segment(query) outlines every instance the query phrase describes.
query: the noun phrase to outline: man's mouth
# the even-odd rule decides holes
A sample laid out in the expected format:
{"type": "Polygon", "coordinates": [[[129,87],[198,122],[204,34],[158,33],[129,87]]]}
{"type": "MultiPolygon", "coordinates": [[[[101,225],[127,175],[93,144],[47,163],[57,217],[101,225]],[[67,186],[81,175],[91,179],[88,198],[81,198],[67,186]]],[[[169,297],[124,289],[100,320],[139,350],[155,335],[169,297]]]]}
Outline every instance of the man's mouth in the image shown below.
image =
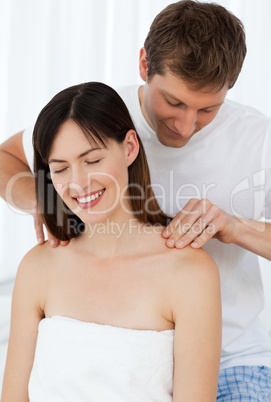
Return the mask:
{"type": "Polygon", "coordinates": [[[167,129],[169,134],[171,134],[169,135],[177,139],[184,139],[186,138],[181,135],[182,134],[177,133],[169,128],[170,127],[166,126],[167,129]]]}
{"type": "Polygon", "coordinates": [[[167,129],[169,135],[174,138],[180,140],[185,140],[185,142],[188,142],[194,134],[196,134],[200,129],[198,128],[193,131],[190,135],[186,136],[184,136],[172,130],[166,125],[166,129],[167,129]]]}

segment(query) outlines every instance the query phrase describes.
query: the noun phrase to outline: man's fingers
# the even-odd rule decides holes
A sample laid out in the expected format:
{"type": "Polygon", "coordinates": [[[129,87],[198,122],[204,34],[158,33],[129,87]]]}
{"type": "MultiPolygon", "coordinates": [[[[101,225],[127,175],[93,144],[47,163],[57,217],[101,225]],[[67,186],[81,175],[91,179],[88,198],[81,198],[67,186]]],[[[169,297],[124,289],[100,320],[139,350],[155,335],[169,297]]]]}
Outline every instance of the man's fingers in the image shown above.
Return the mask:
{"type": "Polygon", "coordinates": [[[182,248],[191,243],[191,247],[195,248],[199,248],[203,246],[205,244],[216,234],[218,230],[216,226],[212,221],[211,223],[204,228],[197,237],[191,236],[189,239],[189,232],[186,239],[186,235],[182,240],[184,245],[180,246],[179,245],[177,240],[176,247],[178,248],[182,248]]]}
{"type": "MultiPolygon", "coordinates": [[[[174,233],[177,231],[179,235],[185,234],[206,209],[206,203],[208,200],[191,199],[179,213],[174,217],[170,223],[164,230],[161,235],[165,238],[169,238],[173,239],[174,233]]],[[[179,237],[181,236],[177,236],[177,238],[179,237]]]]}
{"type": "Polygon", "coordinates": [[[200,229],[199,229],[195,231],[195,229],[194,224],[195,225],[197,221],[197,217],[195,217],[194,220],[187,221],[184,218],[184,222],[181,222],[181,220],[179,220],[178,225],[174,227],[174,230],[171,230],[170,236],[166,237],[169,239],[166,242],[166,243],[168,247],[174,247],[176,242],[178,241],[182,242],[179,240],[189,233],[189,237],[193,237],[190,242],[200,233],[200,229]]]}
{"type": "Polygon", "coordinates": [[[210,227],[208,226],[201,234],[201,235],[194,240],[191,244],[191,247],[195,248],[199,248],[203,246],[205,244],[213,237],[216,232],[214,233],[215,232],[211,229],[211,225],[210,227]]]}
{"type": "Polygon", "coordinates": [[[52,236],[52,235],[48,230],[48,240],[50,244],[51,247],[54,248],[58,247],[59,245],[63,246],[63,247],[68,245],[69,244],[69,240],[65,241],[61,241],[52,236]]]}
{"type": "Polygon", "coordinates": [[[195,248],[200,248],[206,243],[227,225],[227,218],[226,214],[208,200],[205,199],[201,200],[191,199],[186,205],[184,209],[177,214],[170,224],[164,231],[162,235],[166,239],[166,245],[170,248],[183,248],[190,244],[195,248]]]}
{"type": "Polygon", "coordinates": [[[32,215],[34,220],[34,225],[36,236],[36,237],[38,244],[43,244],[45,240],[44,236],[43,227],[43,223],[38,213],[35,213],[32,215]]]}
{"type": "Polygon", "coordinates": [[[203,223],[202,219],[198,219],[196,222],[192,223],[187,222],[187,223],[181,225],[170,237],[167,241],[167,243],[166,243],[168,247],[173,247],[182,248],[186,246],[192,242],[195,238],[201,234],[204,229],[206,225],[203,223]]]}
{"type": "Polygon", "coordinates": [[[181,219],[177,218],[177,215],[164,230],[162,233],[162,236],[165,238],[169,238],[175,231],[177,227],[180,227],[181,223],[181,219]]]}
{"type": "Polygon", "coordinates": [[[168,247],[185,248],[184,247],[192,243],[194,248],[200,247],[204,244],[217,233],[219,227],[218,223],[214,218],[214,212],[216,212],[216,207],[213,208],[210,208],[208,212],[204,215],[199,217],[195,222],[190,222],[182,223],[180,228],[173,233],[167,241],[168,247]]]}
{"type": "Polygon", "coordinates": [[[59,244],[59,240],[52,236],[52,235],[48,230],[48,239],[49,243],[52,248],[56,248],[59,244]]]}
{"type": "Polygon", "coordinates": [[[63,246],[67,246],[68,245],[70,241],[68,240],[66,241],[60,241],[60,245],[63,246]]]}
{"type": "Polygon", "coordinates": [[[192,224],[197,218],[192,210],[194,204],[194,200],[190,200],[188,204],[185,207],[185,209],[181,210],[172,220],[162,233],[162,237],[166,238],[173,237],[171,236],[175,233],[174,232],[178,231],[179,235],[181,232],[180,231],[184,222],[188,223],[190,223],[186,221],[192,219],[192,224]]]}
{"type": "Polygon", "coordinates": [[[202,233],[207,226],[208,224],[205,219],[200,218],[189,228],[188,229],[182,237],[176,240],[176,247],[178,248],[182,248],[191,243],[202,233]]]}
{"type": "MultiPolygon", "coordinates": [[[[36,235],[37,241],[40,245],[44,244],[45,240],[44,232],[43,228],[44,228],[43,222],[38,212],[38,210],[36,206],[35,207],[35,213],[33,213],[34,224],[36,235]]],[[[60,241],[52,235],[48,229],[47,228],[48,241],[51,247],[54,248],[58,247],[59,243],[62,246],[67,246],[69,242],[69,240],[65,241],[60,241]]]]}
{"type": "MultiPolygon", "coordinates": [[[[35,231],[38,244],[42,245],[43,243],[44,245],[45,240],[43,228],[43,223],[41,218],[39,214],[38,213],[34,213],[33,215],[35,231]]],[[[59,242],[47,229],[48,236],[48,240],[50,244],[50,246],[54,248],[58,246],[59,242]]]]}
{"type": "Polygon", "coordinates": [[[179,242],[178,246],[183,247],[191,242],[194,238],[198,236],[207,225],[198,213],[194,215],[186,215],[183,219],[178,219],[177,225],[171,228],[171,232],[166,243],[168,247],[174,247],[176,242],[179,242]],[[179,239],[183,239],[184,236],[186,241],[185,244],[179,239]],[[190,241],[187,240],[190,239],[190,241]]]}

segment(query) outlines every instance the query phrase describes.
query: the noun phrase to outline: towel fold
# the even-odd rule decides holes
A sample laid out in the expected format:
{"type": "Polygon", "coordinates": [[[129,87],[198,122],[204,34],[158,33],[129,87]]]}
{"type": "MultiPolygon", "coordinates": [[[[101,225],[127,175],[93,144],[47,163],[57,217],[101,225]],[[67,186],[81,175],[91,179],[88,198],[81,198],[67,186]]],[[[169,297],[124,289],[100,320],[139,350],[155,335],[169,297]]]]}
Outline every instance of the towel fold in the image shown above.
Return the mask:
{"type": "Polygon", "coordinates": [[[174,330],[157,331],[147,330],[136,330],[85,322],[66,317],[56,316],[50,318],[46,318],[40,321],[34,362],[29,383],[29,394],[30,402],[105,402],[163,402],[172,401],[173,375],[173,348],[174,330]]]}

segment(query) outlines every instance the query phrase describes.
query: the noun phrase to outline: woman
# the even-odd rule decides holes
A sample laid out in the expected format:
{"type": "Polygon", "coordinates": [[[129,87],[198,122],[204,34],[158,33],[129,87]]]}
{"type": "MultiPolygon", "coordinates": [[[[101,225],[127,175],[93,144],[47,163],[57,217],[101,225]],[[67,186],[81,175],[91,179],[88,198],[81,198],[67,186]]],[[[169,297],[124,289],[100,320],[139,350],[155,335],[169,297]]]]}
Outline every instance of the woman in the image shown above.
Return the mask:
{"type": "Polygon", "coordinates": [[[33,136],[37,197],[39,209],[47,226],[58,239],[70,241],[66,248],[51,249],[48,245],[34,247],[23,259],[18,270],[13,295],[10,339],[1,402],[20,401],[111,401],[215,401],[219,368],[221,332],[220,286],[217,267],[207,253],[187,247],[181,251],[167,248],[160,234],[169,218],[160,210],[151,188],[145,153],[125,105],[114,90],[102,83],[88,83],[69,88],[56,95],[41,112],[36,123],[33,136]]]}

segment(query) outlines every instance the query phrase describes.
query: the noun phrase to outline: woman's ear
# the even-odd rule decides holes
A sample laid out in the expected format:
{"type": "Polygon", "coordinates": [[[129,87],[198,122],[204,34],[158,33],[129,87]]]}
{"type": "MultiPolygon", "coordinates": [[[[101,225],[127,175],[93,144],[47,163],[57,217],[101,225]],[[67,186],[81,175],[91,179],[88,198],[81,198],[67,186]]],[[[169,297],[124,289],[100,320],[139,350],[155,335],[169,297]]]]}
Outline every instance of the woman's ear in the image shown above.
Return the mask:
{"type": "Polygon", "coordinates": [[[137,156],[139,151],[139,144],[136,132],[135,131],[131,129],[126,134],[126,136],[124,142],[125,151],[126,153],[127,167],[131,165],[133,163],[137,156]]]}
{"type": "Polygon", "coordinates": [[[141,79],[146,82],[148,77],[147,75],[148,65],[147,67],[146,51],[144,47],[140,49],[139,60],[139,71],[141,79]]]}

